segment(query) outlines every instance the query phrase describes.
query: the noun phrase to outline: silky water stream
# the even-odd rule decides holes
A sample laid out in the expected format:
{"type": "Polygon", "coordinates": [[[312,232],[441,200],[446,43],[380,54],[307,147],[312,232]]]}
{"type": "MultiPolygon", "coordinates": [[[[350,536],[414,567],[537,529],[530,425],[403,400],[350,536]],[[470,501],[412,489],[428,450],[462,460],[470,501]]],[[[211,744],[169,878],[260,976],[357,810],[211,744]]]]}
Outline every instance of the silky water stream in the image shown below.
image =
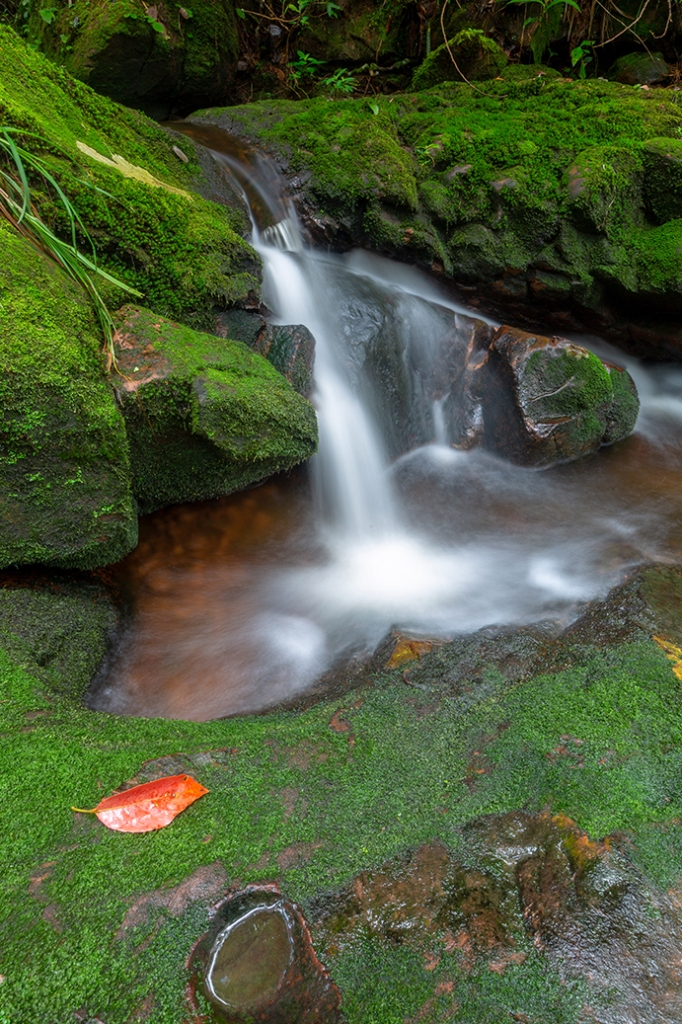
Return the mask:
{"type": "MultiPolygon", "coordinates": [[[[254,227],[254,242],[265,262],[264,298],[277,324],[305,324],[316,338],[314,400],[320,424],[320,450],[309,466],[225,499],[165,509],[141,520],[140,546],[115,570],[131,610],[129,625],[104,678],[89,697],[93,707],[125,714],[203,719],[263,709],[301,694],[330,667],[370,653],[392,627],[417,636],[447,637],[497,625],[549,620],[566,625],[585,601],[605,593],[632,565],[652,559],[677,561],[682,555],[682,366],[645,367],[628,359],[643,404],[634,436],[577,463],[540,471],[518,468],[480,449],[460,451],[450,446],[439,380],[449,352],[467,344],[469,311],[451,302],[431,279],[416,270],[359,250],[339,257],[305,247],[293,212],[283,205],[281,185],[266,163],[250,167],[225,143],[215,156],[237,176],[262,228],[254,227]]],[[[581,342],[609,354],[594,338],[581,342]]]]}

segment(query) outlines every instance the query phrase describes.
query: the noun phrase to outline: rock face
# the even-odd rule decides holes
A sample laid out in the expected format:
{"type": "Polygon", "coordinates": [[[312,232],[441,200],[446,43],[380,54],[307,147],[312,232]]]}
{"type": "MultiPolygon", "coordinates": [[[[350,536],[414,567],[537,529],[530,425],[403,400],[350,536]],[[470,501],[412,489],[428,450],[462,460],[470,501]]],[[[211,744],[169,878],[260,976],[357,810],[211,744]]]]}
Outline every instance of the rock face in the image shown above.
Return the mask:
{"type": "Polygon", "coordinates": [[[670,73],[669,67],[661,53],[651,53],[635,52],[620,57],[609,70],[609,77],[619,82],[629,85],[649,85],[660,82],[670,73]]]}
{"type": "Polygon", "coordinates": [[[318,439],[314,410],[265,359],[238,342],[195,332],[138,307],[129,306],[120,311],[117,330],[118,374],[111,377],[125,422],[130,445],[132,488],[142,513],[170,504],[214,497],[248,486],[275,472],[285,470],[313,454],[318,439]]]}
{"type": "Polygon", "coordinates": [[[634,383],[625,369],[604,363],[585,349],[564,340],[539,337],[508,327],[501,327],[494,335],[485,361],[475,373],[470,388],[480,397],[484,426],[484,443],[487,448],[521,465],[540,467],[573,460],[620,439],[632,432],[638,415],[639,403],[634,383]]]}
{"type": "Polygon", "coordinates": [[[85,295],[56,264],[38,254],[30,243],[15,233],[5,221],[0,221],[0,480],[0,567],[38,562],[56,566],[85,569],[117,561],[137,543],[137,518],[130,486],[130,470],[125,425],[100,366],[101,341],[94,313],[85,295]]]}
{"type": "Polygon", "coordinates": [[[34,8],[28,31],[40,40],[44,50],[72,74],[99,92],[119,102],[138,107],[157,117],[166,117],[174,107],[193,109],[209,95],[219,102],[226,99],[238,55],[238,42],[235,7],[232,0],[199,0],[186,8],[170,0],[143,8],[131,0],[113,4],[106,0],[59,1],[53,5],[54,17],[47,23],[34,8]]]}
{"type": "Polygon", "coordinates": [[[299,394],[307,398],[312,390],[315,349],[315,338],[304,325],[271,325],[259,313],[240,309],[234,309],[217,314],[214,332],[219,336],[243,342],[268,360],[289,382],[299,394]]]}

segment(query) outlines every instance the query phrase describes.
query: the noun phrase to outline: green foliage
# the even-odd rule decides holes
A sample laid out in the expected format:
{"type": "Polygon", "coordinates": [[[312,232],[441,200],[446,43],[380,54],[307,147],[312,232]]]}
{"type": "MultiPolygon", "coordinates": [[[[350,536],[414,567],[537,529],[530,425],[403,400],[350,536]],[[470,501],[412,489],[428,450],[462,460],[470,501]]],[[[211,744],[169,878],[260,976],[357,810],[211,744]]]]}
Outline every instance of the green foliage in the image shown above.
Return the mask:
{"type": "MultiPolygon", "coordinates": [[[[0,166],[0,213],[19,231],[28,235],[49,255],[85,290],[93,304],[102,330],[109,366],[115,363],[113,344],[113,322],[104,301],[93,280],[92,274],[98,275],[116,287],[139,297],[140,293],[105,271],[98,266],[96,253],[87,231],[74,207],[44,163],[33,154],[17,145],[13,137],[18,130],[5,126],[0,128],[0,154],[11,158],[15,173],[9,173],[0,166]],[[71,241],[66,243],[52,231],[35,210],[28,178],[29,171],[38,174],[53,191],[67,219],[71,241]],[[90,243],[91,257],[85,256],[77,247],[77,231],[78,227],[90,243]]],[[[102,193],[111,199],[109,193],[102,193]]]]}
{"type": "Polygon", "coordinates": [[[578,69],[579,77],[585,79],[587,72],[587,65],[593,61],[593,57],[591,51],[595,41],[584,40],[571,50],[571,66],[578,69]]]}
{"type": "Polygon", "coordinates": [[[570,7],[580,12],[580,6],[577,0],[500,0],[509,5],[522,4],[525,8],[532,6],[532,13],[524,20],[524,30],[528,29],[527,33],[522,33],[520,42],[522,46],[529,45],[536,63],[540,63],[550,43],[556,34],[560,20],[565,16],[566,9],[570,7]]]}
{"type": "Polygon", "coordinates": [[[321,80],[321,84],[329,93],[332,97],[335,93],[347,95],[351,94],[355,90],[356,84],[356,80],[355,75],[345,68],[341,68],[336,70],[333,74],[321,80]]]}

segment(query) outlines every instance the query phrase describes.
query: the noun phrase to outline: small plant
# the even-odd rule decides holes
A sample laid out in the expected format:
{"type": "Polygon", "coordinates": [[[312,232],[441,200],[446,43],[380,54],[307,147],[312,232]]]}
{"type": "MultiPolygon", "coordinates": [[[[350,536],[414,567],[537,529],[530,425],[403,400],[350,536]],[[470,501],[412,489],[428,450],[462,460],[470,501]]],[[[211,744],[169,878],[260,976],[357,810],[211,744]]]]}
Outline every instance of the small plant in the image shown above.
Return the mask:
{"type": "Polygon", "coordinates": [[[340,5],[330,0],[289,0],[289,2],[281,2],[278,10],[270,3],[266,4],[266,12],[249,10],[242,8],[236,8],[236,12],[239,17],[244,19],[248,16],[265,19],[279,24],[289,29],[293,29],[305,27],[310,23],[310,17],[324,12],[328,18],[336,18],[341,10],[340,5]]]}
{"type": "Polygon", "coordinates": [[[331,95],[336,93],[340,94],[349,95],[355,90],[356,82],[355,76],[346,68],[340,68],[331,75],[322,80],[321,84],[328,89],[331,95]]]}
{"type": "Polygon", "coordinates": [[[13,137],[17,130],[10,127],[0,127],[0,155],[11,165],[9,170],[0,164],[0,215],[17,230],[40,248],[86,291],[95,309],[104,338],[104,347],[107,357],[107,369],[117,366],[113,340],[114,323],[92,277],[97,275],[134,296],[141,297],[140,293],[108,273],[98,266],[95,249],[78,214],[58,183],[38,157],[19,146],[13,137]],[[66,215],[72,242],[66,242],[59,238],[42,219],[34,204],[28,177],[29,172],[39,175],[54,192],[66,215]],[[79,250],[77,243],[77,228],[82,231],[91,247],[91,256],[87,256],[79,250]]]}
{"type": "Polygon", "coordinates": [[[56,8],[52,7],[50,8],[43,8],[39,10],[39,14],[43,21],[50,25],[56,18],[58,13],[56,8]]]}
{"type": "Polygon", "coordinates": [[[560,19],[565,12],[567,7],[571,7],[580,13],[580,6],[577,0],[506,0],[506,4],[522,4],[526,6],[533,5],[533,12],[524,20],[521,38],[521,46],[525,44],[524,33],[528,28],[527,39],[535,61],[540,63],[549,45],[552,32],[554,19],[560,19]]]}
{"type": "Polygon", "coordinates": [[[578,69],[579,77],[583,80],[586,76],[586,65],[594,60],[590,51],[594,44],[594,41],[590,41],[584,40],[577,45],[571,52],[571,66],[578,69]]]}

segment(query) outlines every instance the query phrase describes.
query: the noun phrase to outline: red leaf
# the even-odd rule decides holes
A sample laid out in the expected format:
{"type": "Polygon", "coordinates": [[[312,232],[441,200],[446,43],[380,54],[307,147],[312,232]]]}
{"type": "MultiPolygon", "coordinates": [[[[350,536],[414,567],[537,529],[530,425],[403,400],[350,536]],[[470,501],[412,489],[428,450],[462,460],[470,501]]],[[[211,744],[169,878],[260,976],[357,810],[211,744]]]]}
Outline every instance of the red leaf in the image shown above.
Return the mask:
{"type": "Polygon", "coordinates": [[[184,774],[164,778],[140,785],[103,799],[94,809],[86,811],[75,807],[71,809],[83,813],[94,813],[105,826],[114,830],[137,833],[150,831],[166,827],[182,810],[209,791],[189,775],[184,774]]]}

